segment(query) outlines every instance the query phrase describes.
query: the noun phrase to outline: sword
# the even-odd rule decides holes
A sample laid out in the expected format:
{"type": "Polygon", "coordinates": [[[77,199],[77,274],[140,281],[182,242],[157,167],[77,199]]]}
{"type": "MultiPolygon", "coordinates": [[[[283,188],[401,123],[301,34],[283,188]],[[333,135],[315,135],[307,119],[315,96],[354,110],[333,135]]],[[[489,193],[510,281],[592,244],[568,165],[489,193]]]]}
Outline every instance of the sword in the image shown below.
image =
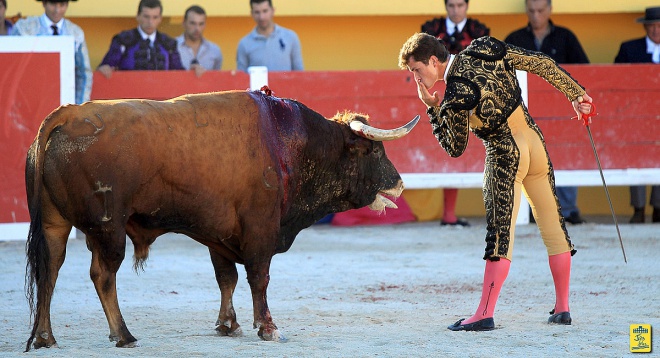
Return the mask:
{"type": "Polygon", "coordinates": [[[595,112],[595,107],[593,103],[590,103],[591,107],[591,111],[587,114],[582,114],[583,124],[586,127],[592,148],[598,167],[608,202],[610,209],[616,228],[622,252],[625,264],[627,263],[627,259],[618,223],[614,209],[612,203],[607,185],[604,178],[603,171],[595,145],[591,130],[589,125],[591,122],[591,117],[598,115],[595,112]]]}

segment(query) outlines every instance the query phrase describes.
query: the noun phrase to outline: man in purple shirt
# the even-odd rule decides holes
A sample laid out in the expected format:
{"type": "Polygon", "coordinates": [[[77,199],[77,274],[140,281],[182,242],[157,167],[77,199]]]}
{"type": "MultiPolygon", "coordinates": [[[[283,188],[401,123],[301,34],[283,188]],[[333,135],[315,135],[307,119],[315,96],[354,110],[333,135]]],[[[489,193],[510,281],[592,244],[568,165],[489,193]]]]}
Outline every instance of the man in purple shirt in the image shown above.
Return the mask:
{"type": "Polygon", "coordinates": [[[140,0],[137,16],[138,28],[124,31],[113,37],[109,50],[104,57],[98,69],[109,79],[114,70],[184,70],[177,48],[176,40],[156,30],[162,19],[162,5],[160,0],[140,0]]]}

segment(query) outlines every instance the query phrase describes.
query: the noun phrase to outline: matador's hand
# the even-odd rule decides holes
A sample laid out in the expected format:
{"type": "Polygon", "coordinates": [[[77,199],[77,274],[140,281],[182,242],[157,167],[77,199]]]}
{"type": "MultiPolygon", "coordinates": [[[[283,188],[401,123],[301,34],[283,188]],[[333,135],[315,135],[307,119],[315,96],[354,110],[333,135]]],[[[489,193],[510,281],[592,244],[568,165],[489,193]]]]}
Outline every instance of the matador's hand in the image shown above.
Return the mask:
{"type": "Polygon", "coordinates": [[[579,97],[575,100],[572,101],[573,107],[577,115],[577,120],[582,120],[582,114],[587,114],[591,113],[592,109],[592,105],[593,99],[589,95],[585,93],[584,95],[579,97]]]}
{"type": "Polygon", "coordinates": [[[432,95],[428,90],[420,78],[416,78],[417,84],[417,89],[419,98],[429,107],[438,106],[440,102],[440,100],[438,92],[436,90],[432,95]]]}

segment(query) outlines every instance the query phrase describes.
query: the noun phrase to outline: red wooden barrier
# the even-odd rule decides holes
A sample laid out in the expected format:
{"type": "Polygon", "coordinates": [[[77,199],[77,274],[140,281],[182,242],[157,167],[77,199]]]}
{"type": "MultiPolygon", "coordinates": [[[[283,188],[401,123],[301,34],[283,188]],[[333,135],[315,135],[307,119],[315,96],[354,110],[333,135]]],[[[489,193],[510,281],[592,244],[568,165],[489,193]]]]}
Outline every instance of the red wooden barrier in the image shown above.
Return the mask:
{"type": "MultiPolygon", "coordinates": [[[[595,117],[591,128],[603,168],[608,169],[643,168],[660,168],[660,66],[654,65],[566,65],[565,68],[585,87],[596,103],[599,115],[595,117]]],[[[569,120],[572,115],[570,107],[566,105],[566,98],[537,76],[528,76],[530,112],[544,132],[553,163],[557,169],[593,169],[597,168],[585,129],[569,120]]]]}
{"type": "MultiPolygon", "coordinates": [[[[269,73],[269,85],[276,96],[297,99],[329,118],[344,108],[369,114],[374,125],[386,128],[399,127],[417,114],[423,115],[418,128],[403,139],[386,143],[388,155],[401,173],[470,173],[483,171],[484,152],[481,142],[472,135],[466,153],[460,158],[451,158],[441,149],[432,135],[423,104],[416,97],[415,85],[409,72],[403,71],[356,71],[322,72],[269,73]]],[[[587,89],[598,105],[599,116],[595,118],[592,130],[604,169],[647,168],[660,168],[660,65],[572,65],[566,67],[587,89]]],[[[94,78],[93,99],[125,98],[141,98],[164,99],[184,94],[235,89],[243,90],[249,87],[248,74],[233,71],[207,72],[200,78],[187,71],[151,72],[115,72],[110,80],[96,72],[94,78]]],[[[580,123],[569,120],[573,113],[567,99],[542,80],[530,74],[528,81],[530,110],[543,130],[554,165],[558,170],[583,169],[597,169],[586,132],[580,123]]],[[[40,113],[24,116],[0,112],[0,126],[4,134],[0,146],[1,153],[14,153],[2,159],[2,172],[12,174],[3,178],[0,189],[2,204],[0,211],[0,223],[29,221],[24,194],[24,169],[25,153],[35,134],[39,124],[52,108],[39,108],[40,113]]],[[[21,105],[30,108],[32,103],[39,104],[39,98],[21,97],[21,105]]]]}
{"type": "Polygon", "coordinates": [[[29,220],[27,212],[24,171],[27,151],[33,140],[44,117],[60,104],[60,68],[59,53],[5,53],[0,56],[0,76],[2,80],[0,88],[0,223],[24,222],[29,220]]]}

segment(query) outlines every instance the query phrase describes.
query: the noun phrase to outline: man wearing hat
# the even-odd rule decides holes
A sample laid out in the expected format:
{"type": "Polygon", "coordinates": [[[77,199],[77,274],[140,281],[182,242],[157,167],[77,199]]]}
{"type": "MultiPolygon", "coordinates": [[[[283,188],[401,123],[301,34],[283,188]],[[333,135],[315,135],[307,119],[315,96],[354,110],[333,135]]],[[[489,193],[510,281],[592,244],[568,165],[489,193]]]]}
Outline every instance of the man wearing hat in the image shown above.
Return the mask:
{"type": "Polygon", "coordinates": [[[42,3],[45,11],[44,15],[28,17],[17,21],[12,30],[11,35],[26,36],[51,36],[66,35],[74,37],[75,49],[75,100],[76,104],[80,104],[90,99],[93,74],[91,68],[88,52],[83,30],[80,27],[64,17],[69,5],[69,0],[43,0],[42,3]]]}
{"type": "Polygon", "coordinates": [[[645,37],[629,41],[622,43],[618,54],[615,59],[615,63],[660,63],[660,7],[651,7],[646,9],[645,13],[645,17],[639,18],[636,21],[643,24],[646,33],[645,37]]]}
{"type": "MultiPolygon", "coordinates": [[[[646,9],[645,16],[636,20],[638,23],[642,23],[646,32],[646,37],[628,41],[621,44],[620,49],[615,59],[614,63],[660,63],[660,7],[651,7],[646,9]]],[[[630,220],[630,223],[644,223],[645,219],[645,210],[646,190],[645,186],[630,186],[631,204],[634,209],[634,213],[630,220]]],[[[650,203],[654,208],[652,218],[652,222],[656,223],[660,221],[660,186],[656,185],[652,187],[650,203]]]]}

